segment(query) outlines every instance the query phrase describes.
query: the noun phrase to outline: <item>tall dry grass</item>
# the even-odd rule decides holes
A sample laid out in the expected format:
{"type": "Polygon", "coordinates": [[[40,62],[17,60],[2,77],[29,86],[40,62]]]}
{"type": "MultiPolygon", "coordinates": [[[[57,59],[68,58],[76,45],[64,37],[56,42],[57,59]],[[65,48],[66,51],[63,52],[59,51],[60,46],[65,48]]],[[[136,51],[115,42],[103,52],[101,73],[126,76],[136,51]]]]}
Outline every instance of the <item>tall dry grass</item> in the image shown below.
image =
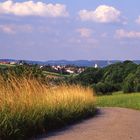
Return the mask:
{"type": "Polygon", "coordinates": [[[49,130],[63,126],[80,119],[94,114],[95,110],[95,99],[92,92],[94,92],[90,88],[86,88],[79,86],[62,85],[57,87],[50,87],[39,82],[33,79],[21,78],[23,79],[13,77],[6,81],[0,76],[0,139],[9,139],[7,140],[14,139],[12,140],[20,139],[24,139],[35,135],[40,133],[44,133],[49,130]]]}

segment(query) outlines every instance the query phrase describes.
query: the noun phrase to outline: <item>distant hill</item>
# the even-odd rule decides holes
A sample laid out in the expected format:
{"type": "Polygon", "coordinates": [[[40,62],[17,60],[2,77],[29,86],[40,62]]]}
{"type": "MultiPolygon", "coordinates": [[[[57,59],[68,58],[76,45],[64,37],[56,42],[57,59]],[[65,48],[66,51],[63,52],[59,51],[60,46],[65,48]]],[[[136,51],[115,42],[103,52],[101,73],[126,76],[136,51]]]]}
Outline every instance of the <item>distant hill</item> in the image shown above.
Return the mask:
{"type": "Polygon", "coordinates": [[[108,65],[108,64],[112,64],[117,62],[119,61],[114,60],[116,61],[109,61],[109,62],[105,60],[90,60],[92,61],[86,60],[77,60],[73,61],[63,60],[59,60],[55,61],[52,60],[48,61],[45,63],[52,65],[70,65],[83,66],[92,67],[90,66],[95,66],[96,63],[99,67],[104,67],[108,65]]]}
{"type": "MultiPolygon", "coordinates": [[[[67,60],[57,60],[41,61],[36,61],[24,60],[25,62],[31,64],[46,65],[70,65],[83,66],[90,67],[95,66],[96,63],[99,67],[104,67],[109,65],[112,64],[116,63],[117,62],[123,62],[119,60],[109,60],[111,61],[105,60],[77,60],[73,61],[67,60]]],[[[20,60],[8,59],[0,59],[0,62],[17,62],[20,60]]],[[[138,64],[140,64],[140,60],[135,60],[132,62],[134,62],[138,64]]]]}

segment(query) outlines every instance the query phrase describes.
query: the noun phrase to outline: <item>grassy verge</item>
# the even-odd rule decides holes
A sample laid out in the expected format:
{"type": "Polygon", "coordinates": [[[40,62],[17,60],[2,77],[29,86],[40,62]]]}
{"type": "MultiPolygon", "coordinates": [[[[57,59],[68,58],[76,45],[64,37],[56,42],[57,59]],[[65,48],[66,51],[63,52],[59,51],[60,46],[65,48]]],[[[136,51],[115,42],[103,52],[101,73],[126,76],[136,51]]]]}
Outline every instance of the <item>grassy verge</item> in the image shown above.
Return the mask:
{"type": "Polygon", "coordinates": [[[117,93],[116,95],[116,93],[114,94],[109,96],[105,96],[97,97],[96,105],[100,107],[121,107],[135,109],[140,110],[140,93],[136,93],[128,94],[117,93]]]}
{"type": "Polygon", "coordinates": [[[19,140],[26,139],[35,135],[47,132],[49,130],[64,126],[75,121],[94,114],[95,112],[95,99],[91,89],[78,86],[68,86],[64,85],[57,87],[49,87],[40,83],[36,80],[22,79],[13,78],[7,82],[0,78],[0,139],[5,140],[19,140]]]}

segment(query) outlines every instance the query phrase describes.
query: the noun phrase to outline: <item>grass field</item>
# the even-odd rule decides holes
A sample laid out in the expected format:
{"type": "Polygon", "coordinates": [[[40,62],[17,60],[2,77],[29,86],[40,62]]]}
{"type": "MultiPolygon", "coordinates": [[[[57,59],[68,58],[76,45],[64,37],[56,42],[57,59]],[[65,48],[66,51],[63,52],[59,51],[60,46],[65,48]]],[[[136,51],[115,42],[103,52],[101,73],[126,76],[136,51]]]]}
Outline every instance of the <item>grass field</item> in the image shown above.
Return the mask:
{"type": "Polygon", "coordinates": [[[80,87],[81,86],[69,86],[63,85],[56,87],[49,87],[40,83],[35,80],[25,79],[21,79],[13,78],[7,83],[0,77],[0,139],[5,140],[19,140],[26,139],[32,136],[43,133],[47,132],[49,130],[64,126],[77,120],[82,119],[90,115],[95,115],[95,98],[93,95],[92,89],[80,87]]]}
{"type": "Polygon", "coordinates": [[[1,64],[0,62],[0,68],[12,67],[16,65],[6,64],[1,64]]]}
{"type": "Polygon", "coordinates": [[[65,77],[69,77],[73,76],[73,77],[77,75],[78,74],[68,74],[70,75],[56,73],[52,72],[44,71],[42,72],[46,75],[50,75],[58,77],[62,77],[60,78],[65,77]]]}
{"type": "Polygon", "coordinates": [[[42,72],[45,74],[47,74],[55,76],[63,76],[61,74],[52,72],[44,71],[42,72]]]}
{"type": "Polygon", "coordinates": [[[116,93],[112,95],[108,96],[103,96],[97,97],[96,105],[99,107],[121,107],[135,109],[140,110],[140,93],[134,93],[128,94],[124,94],[120,92],[121,93],[116,93]]]}

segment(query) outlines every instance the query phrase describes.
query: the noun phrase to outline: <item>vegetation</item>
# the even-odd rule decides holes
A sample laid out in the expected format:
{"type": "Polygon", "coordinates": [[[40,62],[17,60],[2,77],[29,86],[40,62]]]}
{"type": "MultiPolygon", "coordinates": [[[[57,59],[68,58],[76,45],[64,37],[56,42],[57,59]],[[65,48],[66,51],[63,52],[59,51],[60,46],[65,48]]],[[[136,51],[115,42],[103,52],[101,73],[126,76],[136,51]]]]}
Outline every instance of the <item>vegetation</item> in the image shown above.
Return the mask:
{"type": "Polygon", "coordinates": [[[96,105],[99,107],[119,107],[128,108],[140,110],[140,93],[124,94],[121,93],[123,92],[119,92],[119,93],[108,96],[103,96],[97,97],[96,105]]]}
{"type": "Polygon", "coordinates": [[[28,77],[37,79],[38,80],[43,82],[44,80],[45,82],[45,77],[42,70],[37,67],[33,65],[34,66],[21,65],[23,66],[18,65],[16,66],[10,67],[0,68],[0,76],[1,76],[6,80],[12,77],[17,78],[21,77],[24,78],[28,78],[28,77]]]}
{"type": "Polygon", "coordinates": [[[97,94],[100,95],[110,94],[113,92],[118,91],[122,91],[125,93],[139,92],[140,90],[140,65],[138,65],[134,63],[131,61],[125,61],[123,62],[121,64],[121,62],[114,64],[108,66],[103,68],[88,68],[83,72],[70,80],[70,79],[68,80],[72,83],[79,83],[85,86],[90,86],[94,88],[95,91],[96,89],[97,94]]]}
{"type": "Polygon", "coordinates": [[[8,64],[0,64],[0,68],[5,68],[10,67],[14,67],[14,65],[8,64]]]}
{"type": "MultiPolygon", "coordinates": [[[[18,65],[13,67],[0,68],[0,72],[4,77],[8,78],[7,73],[9,73],[13,75],[17,75],[17,77],[34,77],[38,80],[44,83],[50,83],[54,85],[58,85],[62,83],[73,84],[80,84],[83,86],[90,87],[94,89],[96,91],[97,95],[109,95],[116,91],[122,91],[125,93],[127,93],[140,92],[140,65],[135,64],[131,61],[126,61],[122,62],[119,62],[108,66],[103,68],[98,68],[90,67],[86,68],[83,72],[79,74],[67,74],[63,69],[59,72],[54,69],[50,66],[46,66],[42,68],[41,68],[37,65],[29,65],[25,63],[24,62],[23,66],[18,65]]],[[[76,70],[78,68],[76,67],[75,67],[76,70]]],[[[72,67],[74,70],[74,66],[72,67]]]]}
{"type": "Polygon", "coordinates": [[[25,65],[3,66],[0,67],[0,134],[0,139],[5,140],[27,139],[38,134],[44,133],[49,130],[64,126],[75,121],[86,117],[95,114],[95,106],[104,107],[123,107],[136,109],[140,109],[140,94],[137,92],[140,92],[140,66],[130,61],[124,61],[126,62],[113,64],[103,68],[88,68],[83,72],[79,74],[67,75],[64,73],[56,73],[49,68],[51,67],[46,67],[43,69],[36,65],[31,65],[23,64],[25,65]],[[97,103],[95,103],[95,98],[93,94],[94,89],[97,95],[108,95],[106,96],[101,96],[97,97],[97,103]],[[115,94],[113,92],[116,91],[123,91],[123,92],[115,94]],[[124,93],[132,93],[130,94],[122,94],[124,93]],[[114,94],[111,96],[112,92],[114,94]]]}
{"type": "Polygon", "coordinates": [[[62,78],[69,77],[71,76],[67,74],[65,75],[66,74],[54,73],[56,72],[43,71],[44,75],[49,76],[53,76],[57,78],[62,78]]]}
{"type": "Polygon", "coordinates": [[[5,140],[13,140],[26,139],[40,133],[44,133],[49,130],[64,126],[75,121],[86,117],[95,114],[95,97],[93,96],[93,92],[90,88],[86,88],[79,86],[73,86],[65,85],[55,86],[49,87],[33,78],[32,79],[21,77],[17,78],[17,77],[10,78],[10,77],[6,80],[1,77],[0,78],[0,134],[0,139],[5,140]]]}
{"type": "Polygon", "coordinates": [[[92,87],[92,88],[99,93],[96,94],[100,95],[104,94],[108,95],[112,94],[112,92],[117,90],[118,89],[115,85],[108,83],[98,82],[97,84],[93,84],[92,87]]]}

